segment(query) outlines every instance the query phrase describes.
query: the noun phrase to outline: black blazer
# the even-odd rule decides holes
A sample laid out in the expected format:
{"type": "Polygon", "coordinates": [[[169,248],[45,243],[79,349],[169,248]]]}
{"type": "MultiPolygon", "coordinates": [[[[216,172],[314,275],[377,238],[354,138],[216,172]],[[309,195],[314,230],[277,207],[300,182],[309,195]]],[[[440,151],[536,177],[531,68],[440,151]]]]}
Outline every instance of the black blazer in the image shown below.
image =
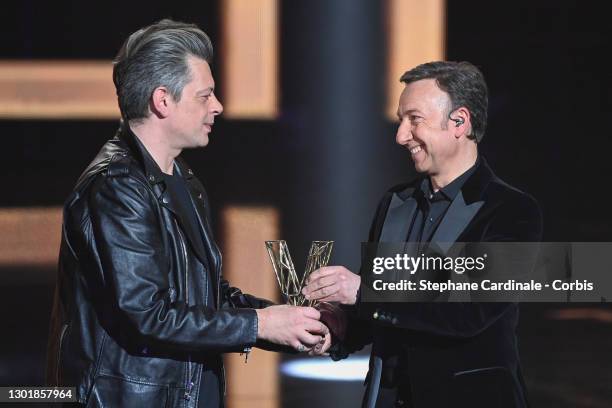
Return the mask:
{"type": "MultiPolygon", "coordinates": [[[[514,303],[393,303],[375,304],[359,302],[351,318],[346,342],[334,348],[332,358],[339,359],[371,342],[373,346],[364,405],[373,407],[380,387],[399,386],[408,397],[407,406],[422,407],[479,407],[517,407],[527,406],[517,347],[516,329],[518,321],[518,306],[514,303]]],[[[542,217],[536,201],[530,196],[514,188],[495,176],[482,156],[476,170],[466,181],[444,216],[432,238],[432,243],[465,242],[501,242],[506,241],[527,242],[540,241],[542,234],[542,217]]],[[[400,198],[414,201],[412,212],[417,210],[416,200],[413,195],[423,177],[409,183],[394,187],[386,193],[376,211],[369,237],[369,242],[378,242],[392,201],[400,198]]]]}

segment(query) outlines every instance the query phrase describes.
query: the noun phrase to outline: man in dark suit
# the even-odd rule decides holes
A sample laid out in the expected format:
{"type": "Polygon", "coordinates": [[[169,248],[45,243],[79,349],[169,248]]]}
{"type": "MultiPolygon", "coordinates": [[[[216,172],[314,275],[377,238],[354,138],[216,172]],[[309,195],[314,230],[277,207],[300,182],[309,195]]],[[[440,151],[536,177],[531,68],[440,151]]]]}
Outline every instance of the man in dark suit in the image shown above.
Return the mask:
{"type": "MultiPolygon", "coordinates": [[[[542,232],[541,214],[535,199],[501,181],[478,152],[478,145],[485,133],[488,101],[487,87],[481,72],[469,62],[433,62],[418,66],[404,74],[401,79],[405,86],[398,105],[399,126],[396,137],[397,143],[408,150],[416,169],[422,176],[411,182],[393,188],[386,193],[376,211],[369,237],[370,242],[452,243],[457,242],[523,242],[540,241],[542,232]]],[[[405,406],[410,407],[523,407],[527,405],[526,392],[520,368],[516,334],[518,307],[516,303],[368,303],[360,297],[361,277],[341,266],[331,266],[314,271],[304,292],[308,298],[349,305],[349,327],[344,341],[335,343],[329,350],[334,359],[342,358],[372,342],[372,350],[364,406],[373,407],[405,406]]],[[[329,341],[317,350],[321,353],[331,346],[329,341]]]]}

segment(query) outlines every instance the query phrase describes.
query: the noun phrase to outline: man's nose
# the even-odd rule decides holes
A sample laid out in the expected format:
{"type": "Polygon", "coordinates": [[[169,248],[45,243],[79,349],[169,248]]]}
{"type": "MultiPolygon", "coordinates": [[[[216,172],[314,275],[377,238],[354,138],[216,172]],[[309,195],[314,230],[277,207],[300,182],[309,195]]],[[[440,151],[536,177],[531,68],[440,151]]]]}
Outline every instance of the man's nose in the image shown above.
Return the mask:
{"type": "Polygon", "coordinates": [[[396,143],[400,145],[406,145],[411,139],[412,141],[412,133],[410,127],[403,123],[401,123],[398,128],[396,135],[396,143]]]}
{"type": "Polygon", "coordinates": [[[222,113],[223,111],[223,106],[214,93],[213,96],[213,101],[212,108],[213,114],[218,115],[222,113]]]}

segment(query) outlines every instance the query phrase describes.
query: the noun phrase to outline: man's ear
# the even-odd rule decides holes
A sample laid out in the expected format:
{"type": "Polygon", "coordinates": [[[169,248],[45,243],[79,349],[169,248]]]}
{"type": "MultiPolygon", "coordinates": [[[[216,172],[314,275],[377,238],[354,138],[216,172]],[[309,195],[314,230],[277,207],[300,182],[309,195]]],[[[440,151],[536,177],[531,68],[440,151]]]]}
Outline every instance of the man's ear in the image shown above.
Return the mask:
{"type": "Polygon", "coordinates": [[[160,86],[154,90],[150,100],[150,108],[152,113],[160,118],[164,118],[168,116],[172,107],[171,104],[173,101],[172,97],[170,93],[166,87],[160,86]]]}
{"type": "Polygon", "coordinates": [[[455,137],[458,138],[470,135],[472,130],[471,120],[471,116],[469,110],[465,107],[460,107],[452,112],[450,115],[450,119],[455,123],[454,127],[455,133],[455,137]]]}

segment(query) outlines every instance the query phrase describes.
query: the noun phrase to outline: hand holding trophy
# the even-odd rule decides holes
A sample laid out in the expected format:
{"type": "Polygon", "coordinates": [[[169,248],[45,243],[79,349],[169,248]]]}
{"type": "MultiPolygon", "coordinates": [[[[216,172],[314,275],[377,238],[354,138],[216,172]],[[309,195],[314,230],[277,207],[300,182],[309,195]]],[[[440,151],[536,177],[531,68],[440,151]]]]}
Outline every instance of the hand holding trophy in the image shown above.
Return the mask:
{"type": "Polygon", "coordinates": [[[328,264],[333,246],[333,241],[313,241],[310,248],[304,273],[300,278],[297,274],[285,240],[274,240],[265,242],[284,301],[288,304],[296,306],[311,306],[317,309],[321,315],[321,320],[329,329],[333,337],[343,341],[345,335],[346,319],[343,311],[336,305],[326,302],[310,301],[301,293],[305,283],[312,272],[328,264]]]}

